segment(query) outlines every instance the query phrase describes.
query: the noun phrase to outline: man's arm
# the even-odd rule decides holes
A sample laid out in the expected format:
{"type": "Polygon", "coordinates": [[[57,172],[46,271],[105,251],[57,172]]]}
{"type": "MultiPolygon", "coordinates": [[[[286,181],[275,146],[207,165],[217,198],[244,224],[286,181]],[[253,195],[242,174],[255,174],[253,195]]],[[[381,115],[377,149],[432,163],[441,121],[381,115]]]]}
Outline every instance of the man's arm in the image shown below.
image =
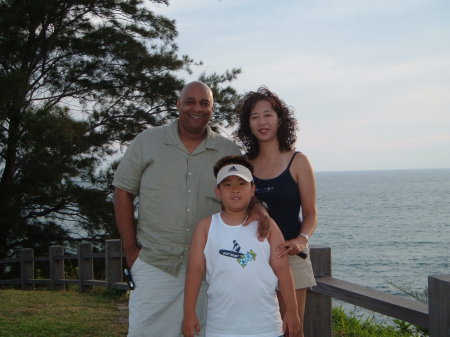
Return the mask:
{"type": "Polygon", "coordinates": [[[286,310],[283,320],[283,332],[289,331],[289,336],[298,336],[300,329],[300,320],[298,314],[297,303],[293,279],[287,255],[280,257],[275,249],[285,241],[280,230],[274,221],[272,219],[270,226],[270,230],[269,241],[271,248],[270,263],[274,272],[278,278],[279,284],[279,288],[285,304],[286,310]]]}
{"type": "Polygon", "coordinates": [[[139,254],[140,248],[137,243],[136,232],[136,228],[134,220],[134,206],[133,202],[135,197],[132,193],[116,187],[114,193],[114,206],[116,222],[121,239],[127,262],[129,268],[131,268],[139,254]]]}
{"type": "Polygon", "coordinates": [[[206,260],[203,252],[206,244],[207,235],[211,221],[211,217],[208,217],[201,220],[197,225],[192,238],[188,265],[185,282],[184,299],[184,307],[183,305],[184,315],[181,329],[184,337],[192,337],[196,334],[200,334],[200,323],[196,314],[196,305],[201,285],[206,267],[206,260]]]}

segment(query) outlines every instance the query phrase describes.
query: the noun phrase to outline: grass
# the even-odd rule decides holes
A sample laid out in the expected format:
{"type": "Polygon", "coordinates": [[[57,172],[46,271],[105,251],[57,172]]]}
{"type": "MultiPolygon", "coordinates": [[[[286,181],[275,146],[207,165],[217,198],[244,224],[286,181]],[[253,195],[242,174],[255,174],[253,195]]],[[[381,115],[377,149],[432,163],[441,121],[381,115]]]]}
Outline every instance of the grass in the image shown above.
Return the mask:
{"type": "Polygon", "coordinates": [[[105,293],[105,291],[95,291],[89,294],[80,294],[74,290],[64,291],[52,291],[42,290],[26,291],[11,289],[0,289],[0,337],[39,337],[58,336],[62,337],[81,336],[96,336],[100,337],[107,336],[125,336],[127,331],[127,311],[118,308],[126,303],[127,299],[122,295],[115,293],[105,293]]]}
{"type": "MultiPolygon", "coordinates": [[[[126,307],[127,299],[122,292],[112,290],[108,291],[100,287],[87,294],[80,294],[75,290],[60,291],[0,289],[0,337],[45,337],[49,336],[68,337],[75,336],[104,337],[125,336],[127,332],[127,310],[119,309],[126,307]]],[[[396,326],[391,326],[376,322],[371,318],[358,318],[355,313],[346,313],[341,307],[334,307],[333,312],[333,337],[416,337],[425,335],[407,323],[395,320],[396,326]]]]}

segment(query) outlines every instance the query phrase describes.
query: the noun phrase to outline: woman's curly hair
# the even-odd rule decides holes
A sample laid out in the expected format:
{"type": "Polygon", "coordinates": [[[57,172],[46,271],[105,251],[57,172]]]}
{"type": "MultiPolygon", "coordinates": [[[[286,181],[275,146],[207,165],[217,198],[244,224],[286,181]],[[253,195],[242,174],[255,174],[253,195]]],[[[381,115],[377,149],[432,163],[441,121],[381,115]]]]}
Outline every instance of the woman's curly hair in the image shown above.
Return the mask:
{"type": "Polygon", "coordinates": [[[265,87],[260,87],[256,92],[252,91],[245,94],[237,103],[236,110],[239,116],[239,127],[235,133],[243,145],[246,152],[246,156],[250,159],[255,159],[259,153],[259,144],[256,138],[252,133],[250,127],[250,114],[256,103],[262,100],[265,100],[269,102],[279,118],[280,124],[277,132],[277,136],[279,143],[279,148],[281,152],[292,150],[295,144],[296,140],[297,122],[293,114],[293,110],[287,106],[285,102],[280,99],[277,95],[265,87]]]}

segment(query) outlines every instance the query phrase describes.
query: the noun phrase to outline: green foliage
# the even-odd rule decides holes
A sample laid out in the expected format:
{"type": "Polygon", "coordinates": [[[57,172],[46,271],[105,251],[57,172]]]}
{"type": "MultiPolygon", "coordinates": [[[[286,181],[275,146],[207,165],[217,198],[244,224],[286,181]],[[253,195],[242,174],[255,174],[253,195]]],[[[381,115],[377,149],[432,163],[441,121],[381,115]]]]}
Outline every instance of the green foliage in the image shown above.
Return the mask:
{"type": "Polygon", "coordinates": [[[240,69],[234,69],[231,71],[227,71],[224,75],[219,75],[215,73],[208,75],[204,73],[200,76],[199,80],[209,85],[215,98],[215,109],[216,113],[213,115],[211,123],[212,129],[219,131],[219,126],[227,127],[232,126],[238,121],[238,117],[234,110],[234,106],[238,99],[238,94],[232,87],[228,86],[224,88],[219,84],[230,82],[234,80],[240,72],[240,69]]]}
{"type": "Polygon", "coordinates": [[[401,332],[410,336],[415,336],[420,337],[429,335],[428,329],[423,328],[419,326],[410,324],[410,323],[395,319],[394,318],[394,322],[397,329],[401,332]]]}
{"type": "Polygon", "coordinates": [[[409,329],[410,324],[400,321],[395,321],[397,322],[396,326],[392,326],[377,322],[372,317],[364,318],[357,317],[355,313],[347,313],[340,307],[334,307],[332,314],[333,336],[338,337],[415,337],[426,336],[412,329],[409,329]]]}
{"type": "MultiPolygon", "coordinates": [[[[177,116],[175,104],[178,93],[184,84],[179,74],[188,73],[196,63],[186,55],[178,55],[175,40],[178,33],[174,21],[156,14],[149,9],[151,5],[168,5],[167,0],[101,0],[91,1],[81,0],[67,1],[45,0],[2,0],[0,6],[0,258],[13,254],[16,249],[23,247],[34,248],[36,256],[46,253],[49,245],[60,244],[69,246],[86,239],[92,242],[100,242],[109,237],[117,237],[113,214],[111,185],[115,163],[110,164],[112,156],[138,133],[146,128],[163,124],[177,116]]],[[[237,93],[228,83],[235,79],[241,70],[234,69],[222,75],[203,75],[202,79],[214,89],[216,104],[216,117],[212,122],[215,129],[234,124],[232,109],[237,93]]]]}
{"type": "Polygon", "coordinates": [[[117,289],[118,288],[116,288],[95,287],[91,293],[91,295],[96,296],[98,296],[112,300],[116,300],[115,301],[127,299],[129,294],[129,291],[117,289]]]}
{"type": "MultiPolygon", "coordinates": [[[[387,280],[388,283],[405,294],[413,298],[422,303],[428,303],[428,287],[420,291],[413,290],[410,286],[399,285],[391,281],[387,280]]],[[[410,324],[399,320],[394,320],[394,322],[398,327],[402,331],[410,332],[416,336],[428,336],[429,332],[428,329],[415,325],[410,324]]]]}
{"type": "Polygon", "coordinates": [[[67,260],[65,261],[64,262],[64,279],[73,280],[78,280],[79,278],[79,269],[78,265],[71,260],[67,260]]]}
{"type": "Polygon", "coordinates": [[[387,283],[391,285],[395,288],[399,290],[406,295],[407,295],[413,298],[422,303],[428,303],[428,289],[427,287],[420,291],[416,291],[414,290],[409,286],[399,285],[391,281],[387,280],[386,281],[387,283]]]}

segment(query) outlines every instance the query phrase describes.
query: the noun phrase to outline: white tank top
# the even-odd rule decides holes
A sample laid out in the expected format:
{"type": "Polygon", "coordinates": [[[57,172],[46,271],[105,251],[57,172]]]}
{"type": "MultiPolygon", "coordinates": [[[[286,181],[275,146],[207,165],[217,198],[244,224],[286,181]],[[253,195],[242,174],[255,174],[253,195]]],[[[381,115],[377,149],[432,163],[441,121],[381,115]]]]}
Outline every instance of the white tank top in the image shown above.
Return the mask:
{"type": "Polygon", "coordinates": [[[282,323],[275,289],[278,285],[278,280],[269,263],[270,253],[270,245],[266,239],[262,242],[257,239],[257,225],[255,221],[246,226],[229,226],[222,221],[221,212],[213,215],[204,252],[206,260],[206,280],[209,286],[207,293],[208,301],[205,337],[235,337],[245,335],[245,337],[274,337],[282,335],[282,323]]]}

